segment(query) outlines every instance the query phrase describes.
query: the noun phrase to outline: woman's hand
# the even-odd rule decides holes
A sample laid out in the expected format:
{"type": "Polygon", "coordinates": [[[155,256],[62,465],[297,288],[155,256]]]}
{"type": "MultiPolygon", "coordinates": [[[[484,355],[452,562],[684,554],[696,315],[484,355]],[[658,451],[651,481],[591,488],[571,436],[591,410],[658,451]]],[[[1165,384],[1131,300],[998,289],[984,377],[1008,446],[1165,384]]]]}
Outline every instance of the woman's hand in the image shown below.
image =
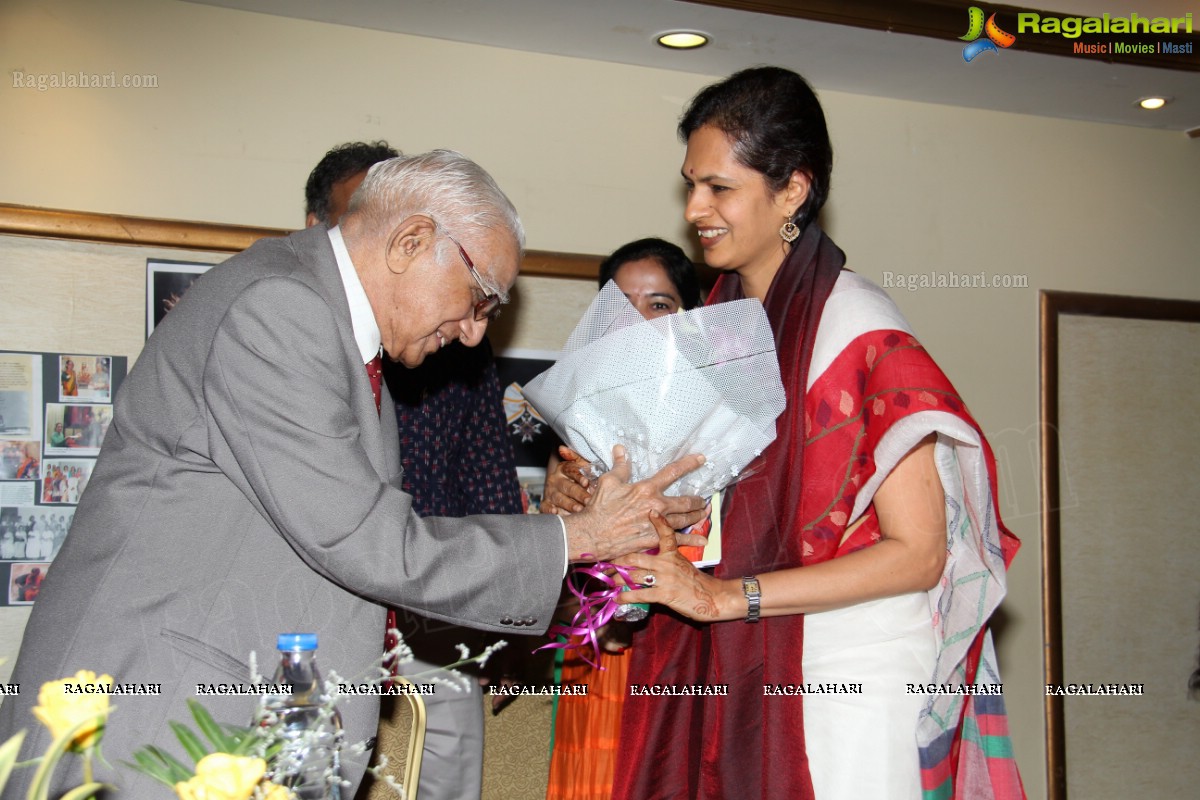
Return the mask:
{"type": "Polygon", "coordinates": [[[565,445],[560,445],[558,451],[561,459],[548,471],[540,511],[544,513],[558,513],[567,514],[581,512],[590,501],[593,489],[591,481],[588,476],[592,465],[578,454],[565,445]]]}
{"type": "MultiPolygon", "coordinates": [[[[882,540],[867,548],[815,564],[756,574],[761,588],[761,617],[817,613],[887,597],[928,590],[940,581],[946,561],[946,532],[945,499],[934,456],[936,437],[931,435],[917,444],[886,477],[873,498],[882,540]]],[[[670,526],[652,518],[660,540],[660,556],[637,554],[618,559],[616,563],[636,567],[631,576],[634,583],[644,583],[653,574],[653,587],[622,593],[619,602],[659,602],[690,618],[700,621],[744,620],[748,607],[740,579],[719,580],[699,571],[678,555],[672,537],[662,535],[670,526]]]]}
{"type": "MultiPolygon", "coordinates": [[[[630,578],[644,587],[619,594],[618,603],[655,603],[662,604],[691,619],[702,622],[715,622],[745,618],[748,606],[740,581],[721,580],[699,570],[687,559],[678,553],[676,533],[658,512],[650,512],[650,518],[659,536],[659,551],[657,555],[637,553],[622,557],[614,562],[622,566],[634,568],[630,578]]],[[[619,574],[615,580],[622,582],[619,574]]]]}

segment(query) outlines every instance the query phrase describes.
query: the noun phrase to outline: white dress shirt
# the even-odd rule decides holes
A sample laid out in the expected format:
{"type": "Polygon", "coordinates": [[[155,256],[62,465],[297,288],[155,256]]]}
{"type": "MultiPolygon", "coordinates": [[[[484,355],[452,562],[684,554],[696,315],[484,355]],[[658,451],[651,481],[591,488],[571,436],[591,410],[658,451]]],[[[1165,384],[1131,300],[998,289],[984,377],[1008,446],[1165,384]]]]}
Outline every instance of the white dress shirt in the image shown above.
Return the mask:
{"type": "MultiPolygon", "coordinates": [[[[336,226],[327,231],[334,253],[339,272],[349,304],[353,332],[364,366],[372,361],[374,357],[382,352],[381,333],[369,300],[358,276],[340,231],[340,227],[336,226]]],[[[569,564],[569,551],[565,521],[562,517],[556,516],[561,525],[564,547],[564,559],[563,574],[565,577],[569,564]]]]}

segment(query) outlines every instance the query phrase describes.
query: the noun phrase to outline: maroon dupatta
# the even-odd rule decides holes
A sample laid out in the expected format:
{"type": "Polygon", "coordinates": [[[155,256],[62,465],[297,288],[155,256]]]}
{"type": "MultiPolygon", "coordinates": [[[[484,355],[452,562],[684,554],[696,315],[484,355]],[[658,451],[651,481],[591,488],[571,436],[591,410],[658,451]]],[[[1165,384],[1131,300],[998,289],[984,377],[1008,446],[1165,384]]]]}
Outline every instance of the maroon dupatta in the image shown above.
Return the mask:
{"type": "MultiPolygon", "coordinates": [[[[657,606],[645,630],[636,635],[629,672],[629,685],[727,686],[727,696],[628,696],[625,705],[613,797],[618,800],[764,798],[811,800],[813,794],[804,747],[803,719],[797,705],[764,699],[764,684],[801,684],[803,616],[768,617],[756,624],[737,622],[700,625],[657,606]]],[[[844,264],[846,256],[813,222],[786,256],[769,289],[764,306],[773,330],[788,406],[777,422],[777,439],[749,469],[754,473],[727,490],[722,519],[723,559],[713,572],[718,578],[733,579],[801,565],[800,501],[804,464],[804,402],[810,358],[822,310],[844,264]]],[[[711,305],[744,297],[739,275],[726,273],[718,281],[708,301],[711,305]]]]}

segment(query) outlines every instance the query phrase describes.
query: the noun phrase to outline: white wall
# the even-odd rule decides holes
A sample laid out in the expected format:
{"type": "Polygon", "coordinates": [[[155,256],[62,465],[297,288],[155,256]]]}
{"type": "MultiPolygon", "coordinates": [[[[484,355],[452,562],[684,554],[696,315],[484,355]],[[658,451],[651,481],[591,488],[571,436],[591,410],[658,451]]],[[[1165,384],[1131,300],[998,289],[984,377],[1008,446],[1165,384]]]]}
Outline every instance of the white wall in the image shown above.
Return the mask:
{"type": "MultiPolygon", "coordinates": [[[[100,4],[78,0],[8,1],[0,9],[0,47],[4,71],[157,75],[157,89],[30,90],[0,83],[0,202],[159,217],[286,227],[300,225],[304,177],[327,147],[340,141],[384,137],[408,152],[443,146],[463,150],[492,171],[523,213],[531,248],[600,254],[631,238],[658,233],[685,243],[675,123],[685,101],[710,79],[683,73],[539,55],[256,15],[164,0],[100,4]]],[[[892,290],[925,343],[965,396],[1001,458],[1002,501],[1007,523],[1025,542],[1013,568],[1000,649],[1016,751],[1031,798],[1044,795],[1037,452],[1037,290],[1046,288],[1199,299],[1200,142],[1170,133],[830,93],[822,93],[838,156],[826,225],[859,271],[879,281],[885,273],[978,273],[1027,276],[1028,288],[892,290]]],[[[590,290],[584,282],[537,282],[526,290],[536,297],[515,344],[554,347],[590,290]]],[[[11,295],[3,289],[15,265],[0,262],[0,312],[11,295]]],[[[0,313],[0,346],[12,338],[0,313]]],[[[14,652],[15,641],[0,643],[0,655],[14,652]]]]}

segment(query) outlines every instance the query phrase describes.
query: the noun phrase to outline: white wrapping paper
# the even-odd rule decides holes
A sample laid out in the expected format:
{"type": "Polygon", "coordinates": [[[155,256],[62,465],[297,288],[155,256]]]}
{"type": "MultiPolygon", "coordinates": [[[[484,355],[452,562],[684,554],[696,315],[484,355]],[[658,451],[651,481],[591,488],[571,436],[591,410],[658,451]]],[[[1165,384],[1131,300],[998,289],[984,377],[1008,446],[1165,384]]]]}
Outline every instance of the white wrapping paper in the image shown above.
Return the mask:
{"type": "Polygon", "coordinates": [[[775,420],[786,406],[772,334],[765,312],[758,300],[750,299],[708,306],[648,321],[643,319],[612,281],[601,290],[568,340],[559,362],[524,386],[525,396],[567,444],[587,459],[609,469],[613,445],[624,444],[630,457],[635,482],[650,476],[672,461],[694,452],[706,455],[707,464],[673,484],[666,494],[708,496],[737,479],[747,464],[775,439],[775,420]]]}

